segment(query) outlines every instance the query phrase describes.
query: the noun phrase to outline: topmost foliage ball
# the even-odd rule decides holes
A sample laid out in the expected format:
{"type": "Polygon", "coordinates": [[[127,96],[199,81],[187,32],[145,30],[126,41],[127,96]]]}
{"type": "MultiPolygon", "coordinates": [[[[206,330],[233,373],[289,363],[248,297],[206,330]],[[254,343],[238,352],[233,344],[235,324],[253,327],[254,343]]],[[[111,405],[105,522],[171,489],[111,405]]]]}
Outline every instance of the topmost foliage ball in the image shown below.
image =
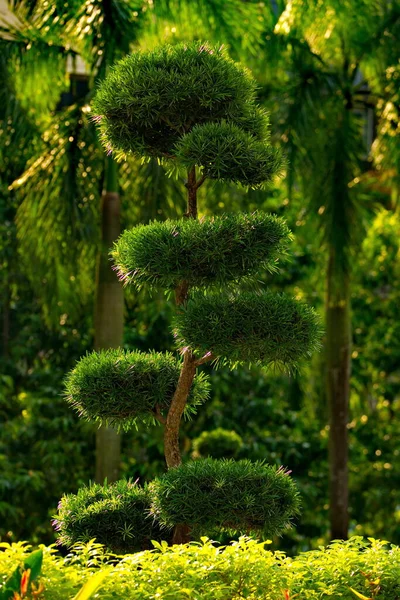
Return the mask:
{"type": "Polygon", "coordinates": [[[151,51],[131,54],[118,63],[99,87],[93,106],[94,119],[99,123],[104,144],[109,151],[116,151],[124,154],[130,152],[141,156],[174,158],[175,154],[174,145],[197,124],[225,121],[239,126],[245,131],[259,139],[265,139],[268,135],[268,119],[264,112],[255,103],[256,83],[247,70],[230,59],[223,47],[211,46],[201,41],[173,46],[163,46],[151,51]]]}

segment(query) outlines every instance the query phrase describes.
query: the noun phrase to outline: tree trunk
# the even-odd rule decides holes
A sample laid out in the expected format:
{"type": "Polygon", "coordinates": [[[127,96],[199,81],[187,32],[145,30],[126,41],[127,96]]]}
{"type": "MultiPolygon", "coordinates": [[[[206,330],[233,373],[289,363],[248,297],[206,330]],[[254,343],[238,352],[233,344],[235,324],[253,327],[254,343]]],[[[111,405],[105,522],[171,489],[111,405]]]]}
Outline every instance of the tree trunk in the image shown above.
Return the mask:
{"type": "MultiPolygon", "coordinates": [[[[173,468],[181,465],[181,456],[179,444],[179,432],[181,420],[195,375],[196,371],[196,360],[190,350],[186,350],[184,354],[184,360],[177,387],[173,396],[166,420],[164,432],[164,452],[166,461],[168,468],[173,468]]],[[[196,180],[196,171],[194,166],[188,172],[188,179],[186,185],[188,192],[188,200],[186,217],[197,219],[197,190],[199,186],[196,180]]],[[[175,525],[172,542],[174,544],[181,544],[190,542],[190,528],[185,524],[175,525]]],[[[189,285],[186,281],[183,281],[176,287],[175,294],[177,308],[188,300],[189,285]]]]}
{"type": "Polygon", "coordinates": [[[349,278],[347,274],[340,276],[336,272],[334,255],[332,249],[329,256],[327,296],[326,303],[326,340],[327,396],[329,411],[329,453],[330,475],[330,529],[331,539],[347,539],[349,519],[348,512],[348,429],[349,411],[351,332],[350,309],[350,293],[349,278]]]}
{"type": "MultiPolygon", "coordinates": [[[[124,309],[123,288],[112,268],[109,258],[109,251],[113,244],[120,234],[121,227],[120,220],[120,199],[118,191],[117,170],[117,165],[111,157],[106,157],[106,165],[105,184],[102,196],[101,211],[102,234],[101,243],[101,248],[98,258],[96,282],[95,327],[94,346],[96,350],[120,347],[123,341],[123,316],[124,309]]],[[[96,471],[95,478],[97,482],[103,483],[105,478],[110,482],[118,480],[120,465],[120,449],[121,443],[120,436],[113,428],[101,426],[96,435],[96,471]]]]}
{"type": "Polygon", "coordinates": [[[179,431],[182,414],[183,414],[196,371],[196,367],[195,360],[190,350],[186,350],[184,360],[177,387],[170,406],[165,426],[164,439],[164,449],[165,457],[168,468],[178,467],[181,463],[181,455],[179,445],[179,431]]]}

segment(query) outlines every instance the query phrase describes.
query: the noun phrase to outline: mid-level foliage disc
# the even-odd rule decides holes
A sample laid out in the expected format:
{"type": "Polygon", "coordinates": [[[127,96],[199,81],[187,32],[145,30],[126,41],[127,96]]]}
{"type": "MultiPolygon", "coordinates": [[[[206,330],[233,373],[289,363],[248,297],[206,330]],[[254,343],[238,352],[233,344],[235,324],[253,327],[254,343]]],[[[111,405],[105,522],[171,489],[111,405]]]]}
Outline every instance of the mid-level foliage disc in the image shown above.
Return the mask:
{"type": "Polygon", "coordinates": [[[72,494],[63,496],[58,507],[58,513],[53,522],[54,527],[59,533],[58,542],[68,547],[78,542],[87,542],[94,538],[113,552],[123,553],[140,551],[151,547],[151,540],[167,539],[168,533],[161,530],[150,513],[150,506],[151,500],[148,488],[143,488],[128,480],[121,480],[115,483],[102,485],[96,484],[80,488],[76,495],[72,494]]]}
{"type": "Polygon", "coordinates": [[[285,223],[281,218],[268,214],[255,212],[251,214],[226,215],[199,220],[185,219],[178,221],[153,222],[149,225],[140,225],[124,232],[116,243],[111,254],[114,260],[119,277],[126,283],[132,283],[138,288],[145,284],[167,288],[175,287],[179,281],[187,281],[190,285],[199,287],[215,284],[222,284],[255,274],[261,270],[274,271],[278,257],[284,253],[291,235],[285,223]]]}
{"type": "Polygon", "coordinates": [[[196,166],[202,167],[202,173],[211,179],[236,183],[252,188],[259,188],[269,183],[274,177],[280,173],[284,162],[280,150],[274,147],[266,140],[258,140],[235,124],[223,122],[224,123],[209,123],[202,125],[197,125],[185,136],[179,141],[176,147],[176,155],[181,164],[189,168],[196,166]]]}
{"type": "Polygon", "coordinates": [[[244,533],[256,532],[268,536],[276,535],[288,526],[299,510],[299,497],[295,484],[284,470],[258,462],[227,460],[200,459],[186,463],[172,469],[150,484],[152,499],[152,512],[160,523],[168,527],[184,524],[188,525],[198,534],[203,534],[217,529],[221,529],[244,533]]]}
{"type": "MultiPolygon", "coordinates": [[[[168,409],[178,382],[182,362],[175,358],[172,353],[142,352],[137,351],[127,352],[120,349],[112,349],[88,354],[82,358],[68,375],[66,381],[66,397],[68,402],[84,417],[90,420],[113,424],[119,427],[128,428],[137,420],[148,421],[154,419],[156,411],[163,411],[168,409]]],[[[195,377],[184,413],[188,416],[195,411],[195,407],[206,400],[209,388],[207,378],[202,372],[195,377]]]]}
{"type": "Polygon", "coordinates": [[[179,344],[190,348],[201,355],[211,352],[216,358],[220,358],[232,365],[239,363],[271,364],[288,369],[295,368],[301,359],[308,357],[319,344],[320,334],[319,320],[314,310],[305,304],[287,295],[270,292],[244,292],[236,294],[223,293],[195,294],[175,317],[175,329],[179,344]]]}

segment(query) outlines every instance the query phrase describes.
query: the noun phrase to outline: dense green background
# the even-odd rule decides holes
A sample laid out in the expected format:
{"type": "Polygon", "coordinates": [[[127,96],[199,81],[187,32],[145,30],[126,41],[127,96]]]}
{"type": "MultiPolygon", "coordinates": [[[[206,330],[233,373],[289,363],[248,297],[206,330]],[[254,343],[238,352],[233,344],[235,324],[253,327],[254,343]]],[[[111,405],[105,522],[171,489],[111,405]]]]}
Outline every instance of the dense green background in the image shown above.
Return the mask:
{"type": "MultiPolygon", "coordinates": [[[[80,80],[66,75],[67,45],[85,57],[94,80],[100,76],[106,47],[111,51],[117,30],[127,36],[127,48],[148,48],[164,40],[171,43],[196,36],[228,43],[232,56],[250,67],[259,81],[259,100],[271,113],[272,136],[290,159],[286,177],[268,191],[245,191],[207,182],[199,195],[199,214],[264,210],[284,216],[295,236],[292,261],[283,265],[279,275],[261,275],[261,279],[276,289],[292,292],[323,312],[328,249],[335,247],[351,277],[353,347],[350,410],[350,502],[351,532],[400,542],[400,426],[397,418],[400,395],[400,220],[398,200],[399,128],[399,7],[396,2],[380,3],[368,0],[277,3],[219,2],[93,2],[93,16],[110,6],[122,9],[94,22],[78,0],[68,3],[68,14],[55,21],[63,3],[54,3],[54,12],[33,0],[24,8],[15,3],[24,27],[10,40],[1,41],[0,67],[4,83],[0,92],[0,250],[1,262],[0,287],[3,346],[0,381],[0,537],[5,540],[54,541],[50,521],[62,492],[74,492],[93,477],[95,430],[77,418],[62,398],[64,375],[93,344],[94,259],[99,240],[99,198],[103,173],[103,155],[88,116],[89,93],[80,94],[80,80]],[[335,186],[340,179],[346,189],[347,199],[335,186]]],[[[328,503],[327,414],[324,380],[324,350],[296,378],[257,369],[219,370],[211,372],[212,397],[194,420],[185,424],[183,445],[187,459],[193,451],[193,441],[203,431],[220,427],[237,432],[244,442],[237,457],[286,465],[299,485],[304,508],[295,529],[274,544],[292,552],[317,546],[328,537],[328,503]]],[[[154,162],[142,165],[131,160],[120,167],[125,226],[183,215],[185,191],[154,162]]],[[[174,342],[170,327],[173,309],[168,297],[143,290],[139,293],[126,290],[125,349],[173,350],[174,342]]],[[[147,481],[164,469],[160,426],[142,427],[123,437],[123,475],[147,481]]]]}

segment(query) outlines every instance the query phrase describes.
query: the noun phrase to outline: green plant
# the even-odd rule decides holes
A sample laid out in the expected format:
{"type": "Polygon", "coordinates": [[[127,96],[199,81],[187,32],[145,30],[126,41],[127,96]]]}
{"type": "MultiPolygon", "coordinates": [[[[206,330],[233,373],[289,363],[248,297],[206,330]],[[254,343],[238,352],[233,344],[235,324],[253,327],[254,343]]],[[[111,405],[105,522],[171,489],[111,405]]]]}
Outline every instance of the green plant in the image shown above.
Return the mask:
{"type": "MultiPolygon", "coordinates": [[[[125,352],[117,349],[88,354],[78,362],[76,366],[68,375],[66,381],[66,398],[69,404],[79,412],[86,419],[129,429],[139,420],[152,423],[161,413],[169,408],[180,374],[181,362],[170,353],[125,352]]],[[[208,395],[209,388],[206,376],[200,372],[195,378],[185,409],[185,415],[188,416],[195,411],[195,407],[205,401],[208,395]]]]}
{"type": "Polygon", "coordinates": [[[20,600],[27,597],[36,598],[40,596],[43,590],[42,584],[37,582],[41,572],[43,559],[43,551],[39,549],[24,557],[23,564],[16,567],[0,589],[0,600],[20,600]]]}
{"type": "Polygon", "coordinates": [[[278,258],[286,252],[290,233],[285,223],[276,216],[260,212],[251,214],[223,215],[199,220],[187,219],[179,221],[154,222],[149,225],[140,225],[123,233],[111,253],[119,277],[125,284],[131,284],[139,289],[144,285],[155,288],[174,288],[183,280],[193,287],[205,287],[215,285],[225,285],[229,282],[236,283],[240,280],[258,273],[262,269],[270,272],[276,270],[278,258]]]}
{"type": "MultiPolygon", "coordinates": [[[[197,599],[206,600],[229,600],[233,598],[251,600],[326,600],[330,599],[357,600],[354,591],[372,600],[400,600],[400,548],[372,538],[368,541],[355,537],[346,542],[338,542],[311,552],[305,552],[292,559],[281,552],[270,552],[265,543],[243,538],[226,546],[217,546],[205,537],[200,543],[169,547],[164,543],[155,543],[154,550],[121,557],[117,561],[100,546],[92,542],[75,546],[72,552],[66,557],[59,556],[52,547],[43,549],[44,558],[41,576],[45,589],[45,597],[54,600],[72,600],[84,584],[96,583],[96,575],[102,580],[96,596],[99,600],[152,600],[156,597],[177,600],[197,599]]],[[[29,552],[29,547],[23,544],[3,544],[0,556],[0,582],[14,570],[16,563],[23,563],[29,552]]]]}
{"type": "Polygon", "coordinates": [[[58,516],[53,522],[55,529],[61,532],[59,542],[68,547],[80,541],[87,542],[94,538],[114,552],[132,552],[151,547],[151,540],[160,540],[168,537],[168,532],[164,531],[150,515],[151,495],[147,488],[143,488],[133,482],[121,480],[111,484],[92,484],[87,487],[82,487],[76,495],[66,495],[60,500],[58,516]]]}
{"type": "Polygon", "coordinates": [[[243,445],[243,439],[234,431],[230,431],[222,428],[218,428],[210,431],[203,431],[198,438],[193,440],[193,458],[205,457],[220,458],[235,458],[239,452],[243,445]]]}
{"type": "Polygon", "coordinates": [[[251,363],[266,365],[272,365],[286,369],[295,369],[300,360],[309,357],[318,344],[320,328],[313,309],[306,305],[284,294],[257,291],[233,293],[210,292],[206,297],[201,293],[194,293],[183,308],[176,314],[174,322],[178,343],[189,346],[193,351],[203,355],[210,353],[211,357],[233,365],[251,363]]]}
{"type": "Polygon", "coordinates": [[[268,137],[266,131],[263,138],[258,139],[254,136],[254,132],[249,133],[243,127],[243,122],[239,126],[235,124],[222,122],[196,126],[178,142],[175,149],[177,158],[183,166],[189,169],[197,166],[202,167],[204,176],[212,179],[240,184],[253,188],[264,187],[283,167],[284,163],[278,149],[266,143],[268,137]]]}
{"type": "MultiPolygon", "coordinates": [[[[197,42],[162,47],[152,51],[134,54],[120,61],[100,85],[93,107],[105,148],[123,159],[128,153],[147,159],[155,156],[163,165],[179,174],[185,173],[188,203],[184,222],[144,225],[124,234],[115,244],[112,253],[117,271],[125,283],[173,288],[177,307],[175,323],[176,337],[183,359],[180,364],[169,355],[112,352],[92,354],[83,359],[67,379],[67,398],[82,414],[91,419],[108,419],[126,426],[143,415],[157,419],[164,427],[164,454],[169,471],[149,485],[150,512],[161,526],[174,527],[172,542],[181,543],[208,530],[217,528],[275,534],[286,527],[298,511],[297,491],[286,473],[259,463],[205,460],[182,466],[179,441],[180,419],[205,397],[206,382],[196,369],[207,362],[225,361],[234,366],[253,362],[293,369],[317,347],[320,331],[317,317],[313,310],[295,299],[267,291],[243,292],[237,285],[244,279],[256,284],[257,275],[262,269],[274,270],[276,259],[285,252],[291,233],[280,218],[259,214],[231,216],[197,220],[197,190],[208,179],[241,183],[249,188],[268,184],[285,164],[279,153],[270,143],[267,116],[255,103],[255,82],[249,73],[230,59],[223,48],[197,42]],[[234,291],[221,293],[214,289],[192,293],[191,289],[225,285],[228,281],[236,284],[234,291]]],[[[112,528],[108,504],[94,503],[89,506],[91,531],[98,529],[97,539],[106,539],[109,546],[112,528]],[[104,519],[107,524],[107,535],[102,537],[104,519]]],[[[69,522],[66,509],[58,523],[62,540],[67,521],[70,527],[69,542],[85,535],[79,528],[79,518],[69,522]]],[[[133,540],[140,525],[135,521],[128,525],[133,540]]],[[[64,506],[74,505],[74,498],[68,497],[64,506]]],[[[79,497],[86,501],[87,491],[79,497]]],[[[126,506],[121,498],[117,506],[126,506]]],[[[129,511],[122,518],[127,522],[129,511]]]]}
{"type": "Polygon", "coordinates": [[[168,471],[164,476],[157,479],[150,485],[152,493],[152,502],[151,511],[160,523],[168,527],[187,524],[194,532],[209,532],[215,529],[261,534],[265,537],[276,535],[289,525],[292,518],[298,513],[299,505],[298,493],[294,484],[284,469],[272,467],[259,462],[224,460],[214,460],[208,458],[185,463],[168,471]]]}
{"type": "Polygon", "coordinates": [[[124,155],[131,152],[139,156],[165,158],[175,157],[179,150],[175,147],[194,126],[224,120],[238,126],[256,138],[263,138],[267,132],[268,122],[265,113],[255,105],[256,84],[249,72],[232,61],[223,47],[212,47],[205,43],[197,42],[172,46],[164,45],[150,52],[130,54],[116,65],[98,90],[93,106],[94,115],[99,124],[104,145],[110,151],[124,155]]]}

